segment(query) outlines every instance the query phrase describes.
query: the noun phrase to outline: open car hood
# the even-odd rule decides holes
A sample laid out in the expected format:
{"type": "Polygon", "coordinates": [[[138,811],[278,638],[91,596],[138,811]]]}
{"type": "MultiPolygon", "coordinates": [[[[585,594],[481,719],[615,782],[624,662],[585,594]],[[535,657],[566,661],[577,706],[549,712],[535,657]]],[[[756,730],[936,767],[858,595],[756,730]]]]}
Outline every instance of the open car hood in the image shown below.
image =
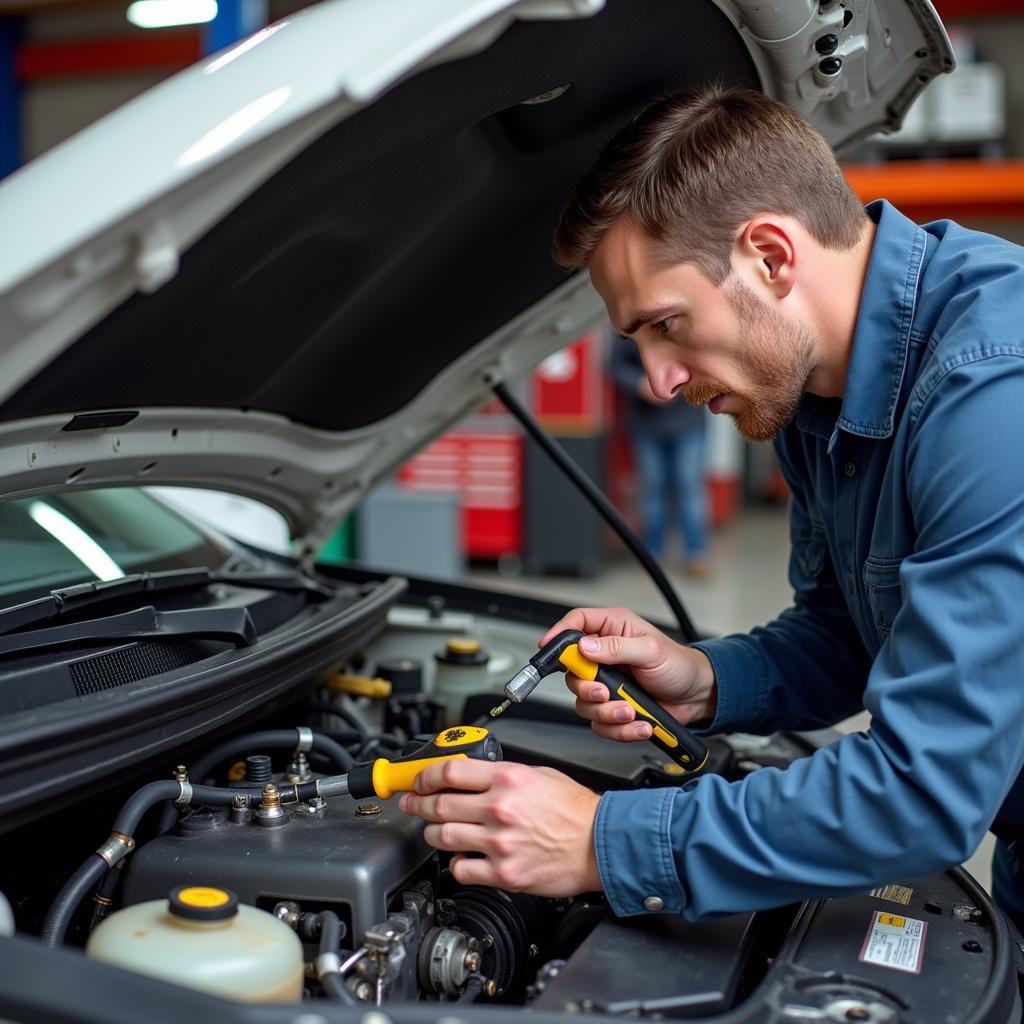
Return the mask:
{"type": "Polygon", "coordinates": [[[563,201],[606,139],[654,98],[711,78],[761,88],[809,116],[836,148],[879,130],[893,130],[927,79],[954,66],[949,42],[928,0],[775,0],[388,0],[326,0],[169,79],[10,177],[0,188],[0,491],[4,497],[142,482],[215,487],[262,499],[284,513],[303,552],[313,552],[364,493],[435,436],[484,401],[494,383],[515,378],[598,323],[603,311],[584,274],[566,276],[549,259],[549,239],[563,201]],[[813,41],[829,31],[839,32],[843,71],[835,80],[822,80],[813,41]]]}

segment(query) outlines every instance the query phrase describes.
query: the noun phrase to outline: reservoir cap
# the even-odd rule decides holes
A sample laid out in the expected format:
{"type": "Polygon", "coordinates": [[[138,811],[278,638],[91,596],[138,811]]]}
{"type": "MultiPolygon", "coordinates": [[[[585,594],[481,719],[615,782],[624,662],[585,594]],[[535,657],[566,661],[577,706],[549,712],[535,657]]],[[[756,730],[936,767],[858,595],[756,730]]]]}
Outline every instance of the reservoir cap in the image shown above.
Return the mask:
{"type": "Polygon", "coordinates": [[[217,887],[197,886],[180,886],[170,891],[168,899],[168,908],[171,914],[177,917],[197,921],[217,921],[229,919],[238,913],[238,896],[231,891],[217,887]]]}

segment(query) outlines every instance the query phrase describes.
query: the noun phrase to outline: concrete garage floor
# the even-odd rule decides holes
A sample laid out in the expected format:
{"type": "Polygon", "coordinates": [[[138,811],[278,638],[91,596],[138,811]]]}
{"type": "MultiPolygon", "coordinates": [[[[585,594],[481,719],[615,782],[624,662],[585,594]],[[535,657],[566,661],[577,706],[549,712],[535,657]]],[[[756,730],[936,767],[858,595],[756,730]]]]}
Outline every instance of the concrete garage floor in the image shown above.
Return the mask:
{"type": "MultiPolygon", "coordinates": [[[[698,582],[683,575],[678,560],[670,554],[664,567],[696,626],[702,633],[715,634],[740,631],[762,623],[788,605],[790,596],[786,575],[789,547],[785,509],[771,508],[745,512],[736,523],[714,531],[711,556],[711,578],[698,582]]],[[[496,589],[521,590],[574,605],[591,606],[626,605],[644,616],[662,620],[671,619],[667,606],[644,572],[626,553],[609,559],[606,570],[597,578],[510,576],[488,569],[472,569],[468,575],[469,581],[496,589]]],[[[986,889],[990,889],[993,836],[988,835],[966,866],[986,889]]],[[[842,731],[864,730],[870,717],[864,712],[838,725],[842,731]]]]}

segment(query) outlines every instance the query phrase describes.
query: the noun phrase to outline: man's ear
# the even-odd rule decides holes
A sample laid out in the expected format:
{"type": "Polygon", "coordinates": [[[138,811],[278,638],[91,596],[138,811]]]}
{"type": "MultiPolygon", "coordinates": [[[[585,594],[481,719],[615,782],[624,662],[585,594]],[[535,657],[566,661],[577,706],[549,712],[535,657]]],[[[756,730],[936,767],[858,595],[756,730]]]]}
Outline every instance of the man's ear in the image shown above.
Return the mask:
{"type": "Polygon", "coordinates": [[[762,285],[768,287],[778,299],[786,297],[796,284],[798,265],[793,237],[784,224],[777,219],[765,216],[752,218],[742,229],[736,243],[739,257],[750,267],[762,285]]]}

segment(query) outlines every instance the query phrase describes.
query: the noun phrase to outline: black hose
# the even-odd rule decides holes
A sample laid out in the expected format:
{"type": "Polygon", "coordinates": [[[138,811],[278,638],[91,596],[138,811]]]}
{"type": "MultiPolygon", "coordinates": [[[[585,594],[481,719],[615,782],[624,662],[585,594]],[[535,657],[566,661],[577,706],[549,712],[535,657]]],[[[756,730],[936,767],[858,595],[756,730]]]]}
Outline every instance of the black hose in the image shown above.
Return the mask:
{"type": "MultiPolygon", "coordinates": [[[[88,890],[102,879],[108,867],[107,861],[97,853],[93,853],[71,877],[57,895],[46,916],[41,934],[48,945],[56,945],[63,940],[70,917],[88,890]]],[[[131,838],[146,811],[154,805],[179,796],[182,788],[180,782],[167,780],[149,783],[138,790],[122,805],[111,831],[131,838]]],[[[190,801],[216,807],[231,807],[239,795],[247,797],[250,804],[258,804],[262,797],[262,788],[225,788],[205,786],[191,786],[190,801]]],[[[299,800],[310,799],[317,795],[315,782],[294,785],[295,794],[299,800]]],[[[284,794],[290,797],[291,785],[284,794]]]]}
{"type": "Polygon", "coordinates": [[[457,1003],[472,1003],[483,990],[484,980],[483,976],[479,974],[473,974],[469,979],[463,991],[454,1002],[457,1003]]]}
{"type": "Polygon", "coordinates": [[[56,947],[64,941],[68,926],[75,911],[87,894],[98,885],[108,869],[107,861],[97,853],[93,853],[73,874],[59,892],[48,910],[42,927],[41,938],[46,945],[56,947]]]}
{"type": "Polygon", "coordinates": [[[689,643],[701,639],[669,580],[644,545],[628,526],[607,498],[582,471],[558,443],[548,436],[505,386],[500,383],[493,386],[493,392],[544,451],[563,471],[641,563],[668,604],[679,625],[680,632],[685,642],[689,643]]]}
{"type": "Polygon", "coordinates": [[[125,862],[121,861],[108,870],[102,879],[94,895],[95,905],[89,930],[91,932],[109,913],[115,891],[121,876],[121,868],[125,862]]]}
{"type": "MultiPolygon", "coordinates": [[[[262,749],[294,749],[299,741],[297,729],[278,730],[269,730],[247,734],[225,741],[196,758],[190,768],[190,778],[199,783],[218,764],[244,753],[262,749]]],[[[335,740],[312,730],[312,749],[330,760],[340,774],[347,773],[354,763],[352,756],[335,740]]],[[[177,817],[177,808],[173,800],[162,810],[157,829],[158,836],[174,826],[177,817]]]]}
{"type": "Polygon", "coordinates": [[[326,972],[320,980],[322,987],[327,995],[349,1006],[357,1006],[357,1001],[345,984],[344,980],[340,974],[326,972]]]}
{"type": "MultiPolygon", "coordinates": [[[[342,932],[342,925],[337,915],[331,911],[323,911],[317,916],[320,924],[319,954],[338,954],[342,932]]],[[[348,1005],[355,1006],[358,1002],[347,987],[341,974],[336,971],[328,971],[318,977],[326,994],[348,1005]]]]}
{"type": "Polygon", "coordinates": [[[320,732],[313,732],[312,751],[330,759],[340,773],[347,772],[354,763],[353,757],[336,741],[320,732]]]}
{"type": "Polygon", "coordinates": [[[333,703],[321,702],[316,702],[303,705],[302,710],[312,712],[337,716],[343,720],[362,737],[368,733],[365,725],[353,714],[347,710],[333,703]]]}
{"type": "Polygon", "coordinates": [[[164,780],[150,783],[142,787],[131,796],[122,807],[111,830],[131,837],[145,812],[154,805],[165,800],[176,800],[181,794],[181,784],[173,780],[164,780]]]}
{"type": "Polygon", "coordinates": [[[385,746],[399,751],[403,745],[403,741],[398,737],[391,733],[369,735],[355,756],[356,762],[361,762],[369,759],[370,753],[379,746],[385,746]]]}
{"type": "Polygon", "coordinates": [[[337,914],[331,911],[322,911],[317,916],[320,930],[319,945],[319,950],[320,955],[332,953],[337,954],[341,939],[341,924],[337,914]]]}

